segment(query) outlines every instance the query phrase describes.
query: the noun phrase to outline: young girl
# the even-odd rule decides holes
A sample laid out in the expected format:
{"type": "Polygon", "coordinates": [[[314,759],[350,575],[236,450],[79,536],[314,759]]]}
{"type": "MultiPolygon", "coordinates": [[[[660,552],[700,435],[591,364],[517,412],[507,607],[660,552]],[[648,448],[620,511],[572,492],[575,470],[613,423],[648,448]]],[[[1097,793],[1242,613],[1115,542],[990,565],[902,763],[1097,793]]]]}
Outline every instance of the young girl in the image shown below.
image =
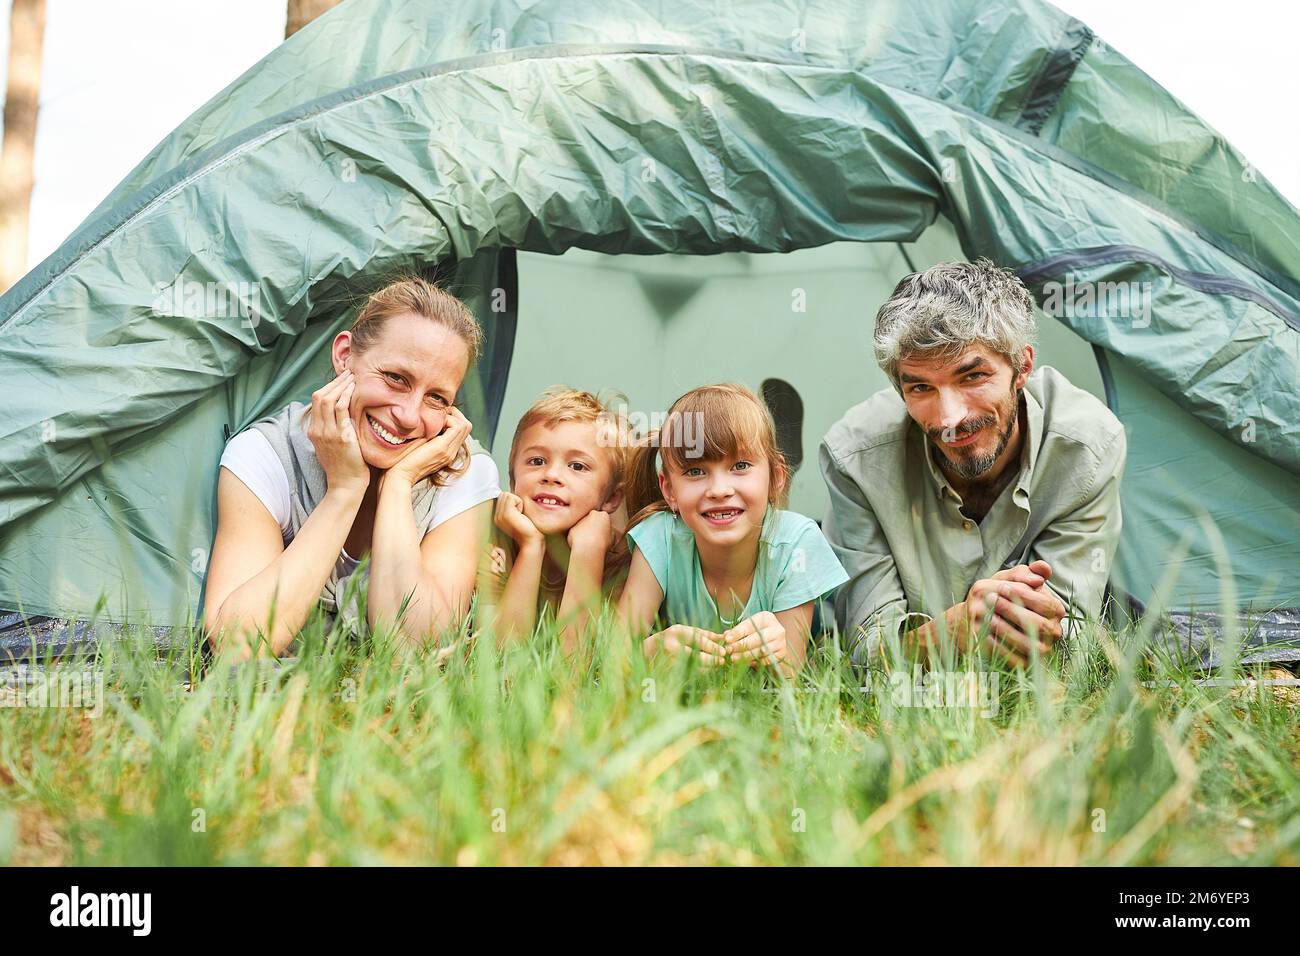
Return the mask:
{"type": "Polygon", "coordinates": [[[635,635],[654,630],[642,643],[646,653],[693,653],[710,666],[731,663],[766,664],[791,675],[805,662],[814,602],[848,578],[813,520],[776,507],[785,495],[788,473],[768,411],[753,392],[736,384],[699,387],[675,401],[662,428],[633,453],[628,482],[629,540],[634,552],[619,611],[626,625],[635,635]],[[651,627],[662,604],[668,626],[656,631],[651,627]]]}
{"type": "Polygon", "coordinates": [[[501,642],[532,634],[540,614],[551,613],[561,624],[564,651],[575,651],[589,612],[604,594],[616,593],[627,565],[623,549],[612,547],[618,537],[611,519],[622,503],[626,452],[630,440],[612,412],[593,393],[558,386],[551,389],[528,409],[517,424],[509,459],[510,492],[502,492],[495,506],[496,529],[487,567],[479,585],[479,606],[501,642]]]}

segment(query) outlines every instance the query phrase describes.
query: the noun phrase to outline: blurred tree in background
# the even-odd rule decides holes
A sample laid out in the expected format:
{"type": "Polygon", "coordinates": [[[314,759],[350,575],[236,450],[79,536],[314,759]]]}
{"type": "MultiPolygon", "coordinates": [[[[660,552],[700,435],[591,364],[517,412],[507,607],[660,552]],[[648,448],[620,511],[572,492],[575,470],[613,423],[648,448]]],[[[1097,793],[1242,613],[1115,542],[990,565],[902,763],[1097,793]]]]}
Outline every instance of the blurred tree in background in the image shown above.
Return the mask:
{"type": "Polygon", "coordinates": [[[10,21],[10,41],[6,95],[3,116],[3,145],[0,149],[0,291],[7,289],[26,273],[26,266],[31,199],[34,180],[34,150],[37,125],[46,5],[45,0],[13,0],[10,21]]]}
{"type": "Polygon", "coordinates": [[[342,0],[287,0],[287,16],[285,34],[286,39],[290,37],[313,20],[337,5],[342,0]]]}

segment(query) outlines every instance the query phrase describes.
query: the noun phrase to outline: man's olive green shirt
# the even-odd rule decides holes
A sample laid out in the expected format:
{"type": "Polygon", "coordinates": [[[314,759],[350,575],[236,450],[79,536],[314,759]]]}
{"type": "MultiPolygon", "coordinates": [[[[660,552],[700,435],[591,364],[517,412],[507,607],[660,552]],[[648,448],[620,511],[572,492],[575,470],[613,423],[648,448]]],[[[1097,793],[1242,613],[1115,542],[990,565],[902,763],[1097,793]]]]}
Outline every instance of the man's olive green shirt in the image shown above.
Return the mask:
{"type": "Polygon", "coordinates": [[[1046,365],[1032,372],[1023,391],[1028,428],[1017,474],[978,524],[960,513],[961,500],[932,458],[929,443],[895,389],[885,389],[850,410],[828,432],[820,447],[820,464],[831,498],[823,531],[849,576],[835,598],[837,621],[856,663],[866,663],[879,652],[883,634],[897,634],[964,600],[972,584],[1003,569],[1042,558],[1053,567],[1049,586],[1073,613],[1096,619],[1121,531],[1120,484],[1126,457],[1126,439],[1122,424],[1101,402],[1046,365]]]}

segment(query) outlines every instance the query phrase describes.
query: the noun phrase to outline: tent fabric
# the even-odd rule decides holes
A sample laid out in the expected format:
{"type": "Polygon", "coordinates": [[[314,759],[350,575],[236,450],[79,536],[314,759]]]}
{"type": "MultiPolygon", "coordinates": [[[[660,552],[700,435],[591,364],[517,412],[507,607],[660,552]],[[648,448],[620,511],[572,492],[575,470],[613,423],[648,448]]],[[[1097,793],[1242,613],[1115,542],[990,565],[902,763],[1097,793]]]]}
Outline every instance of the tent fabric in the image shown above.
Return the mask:
{"type": "MultiPolygon", "coordinates": [[[[223,437],[323,381],[326,342],[349,321],[365,294],[399,272],[436,270],[482,319],[490,344],[463,397],[477,432],[491,442],[502,407],[519,311],[515,252],[559,255],[571,249],[634,255],[792,252],[835,243],[912,243],[942,218],[964,251],[1019,270],[1044,303],[1061,283],[1131,283],[1149,297],[1149,323],[1094,308],[1062,309],[1054,317],[1131,371],[1133,379],[1267,478],[1269,492],[1243,553],[1277,557],[1275,581],[1259,570],[1238,600],[1300,605],[1296,551],[1283,552],[1300,510],[1288,491],[1300,469],[1300,239],[1296,211],[1219,136],[1074,18],[1031,0],[892,2],[627,3],[347,0],[266,57],[166,138],[47,260],[0,298],[0,365],[9,407],[0,431],[0,607],[167,625],[193,616],[212,537],[215,472],[223,437]]],[[[1126,535],[1134,567],[1156,554],[1126,535]]]]}

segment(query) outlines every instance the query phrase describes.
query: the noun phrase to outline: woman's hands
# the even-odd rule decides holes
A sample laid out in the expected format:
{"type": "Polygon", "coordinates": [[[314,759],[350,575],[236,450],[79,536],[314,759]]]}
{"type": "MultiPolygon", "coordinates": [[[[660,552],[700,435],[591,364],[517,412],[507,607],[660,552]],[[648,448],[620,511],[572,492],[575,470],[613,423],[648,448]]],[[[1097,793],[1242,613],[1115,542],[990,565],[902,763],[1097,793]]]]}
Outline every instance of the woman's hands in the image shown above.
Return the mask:
{"type": "MultiPolygon", "coordinates": [[[[330,383],[313,393],[307,433],[327,477],[327,485],[329,489],[365,491],[370,481],[370,469],[363,458],[358,437],[350,415],[350,403],[355,391],[355,379],[351,370],[345,369],[330,383]]],[[[448,410],[444,432],[433,438],[413,441],[403,455],[385,474],[413,484],[453,465],[464,447],[473,425],[453,406],[448,410]]]]}
{"type": "Polygon", "coordinates": [[[350,416],[350,402],[355,390],[355,380],[351,370],[344,370],[331,382],[312,394],[311,405],[307,433],[327,477],[327,489],[334,490],[364,492],[370,482],[370,470],[362,455],[357,434],[350,416]]]}
{"type": "Polygon", "coordinates": [[[540,545],[543,541],[543,536],[532,521],[523,512],[523,501],[518,495],[503,491],[497,498],[494,519],[496,527],[511,538],[522,551],[528,544],[540,545]]]}
{"type": "Polygon", "coordinates": [[[450,406],[447,413],[444,430],[436,437],[415,440],[397,462],[387,471],[386,475],[414,484],[449,467],[455,463],[472,429],[472,425],[458,408],[450,406]]]}

